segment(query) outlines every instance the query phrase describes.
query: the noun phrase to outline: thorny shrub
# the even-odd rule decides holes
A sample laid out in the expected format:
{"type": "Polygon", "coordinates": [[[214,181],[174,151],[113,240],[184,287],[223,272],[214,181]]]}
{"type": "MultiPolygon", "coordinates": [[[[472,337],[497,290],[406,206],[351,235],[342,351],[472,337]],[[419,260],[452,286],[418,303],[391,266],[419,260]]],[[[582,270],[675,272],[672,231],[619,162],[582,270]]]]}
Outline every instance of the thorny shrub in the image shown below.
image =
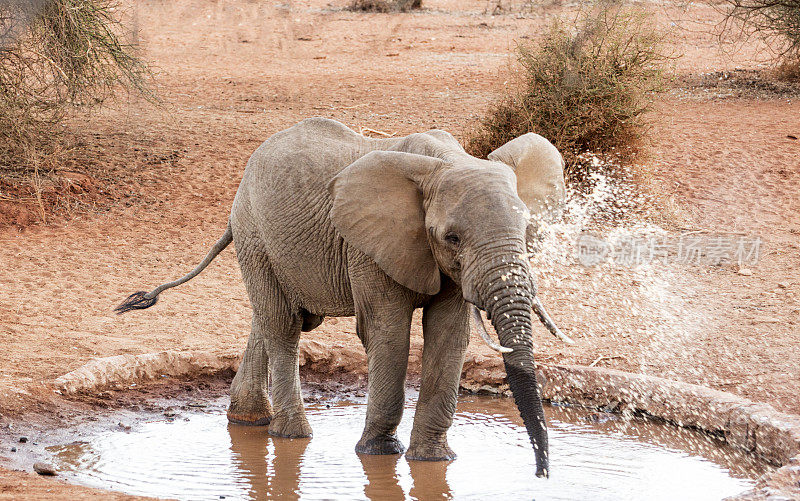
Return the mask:
{"type": "Polygon", "coordinates": [[[148,89],[150,73],[145,64],[135,55],[133,46],[123,41],[121,24],[118,17],[119,5],[113,0],[0,0],[0,171],[35,169],[55,146],[59,124],[71,107],[100,104],[121,87],[141,92],[148,98],[154,98],[148,89]]]}
{"type": "Polygon", "coordinates": [[[352,0],[348,6],[348,10],[368,12],[380,12],[384,13],[393,12],[407,12],[412,10],[421,8],[422,0],[352,0]]]}
{"type": "Polygon", "coordinates": [[[672,56],[666,50],[665,35],[654,28],[651,17],[638,9],[605,3],[590,10],[583,10],[576,23],[557,18],[541,40],[517,45],[515,77],[502,95],[491,107],[467,142],[468,152],[483,157],[506,142],[527,132],[535,132],[549,139],[564,155],[568,180],[579,183],[586,179],[593,163],[586,161],[586,153],[626,158],[637,151],[648,128],[646,114],[651,108],[652,94],[665,89],[664,65],[672,56]]]}

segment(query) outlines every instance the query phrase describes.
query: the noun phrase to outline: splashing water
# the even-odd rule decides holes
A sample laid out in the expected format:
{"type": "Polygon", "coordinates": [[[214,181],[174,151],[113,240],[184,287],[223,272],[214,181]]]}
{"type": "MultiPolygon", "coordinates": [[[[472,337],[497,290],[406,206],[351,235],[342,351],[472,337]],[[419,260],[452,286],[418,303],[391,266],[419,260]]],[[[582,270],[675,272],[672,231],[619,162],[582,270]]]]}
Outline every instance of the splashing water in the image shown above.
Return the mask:
{"type": "Polygon", "coordinates": [[[558,312],[553,312],[556,323],[571,326],[564,331],[574,339],[595,338],[593,342],[619,353],[618,358],[627,359],[639,373],[654,373],[664,377],[679,376],[671,367],[682,365],[681,374],[702,377],[700,368],[686,367],[686,362],[700,346],[707,323],[705,317],[685,299],[697,294],[685,271],[675,264],[662,261],[641,262],[623,266],[608,259],[588,267],[579,263],[576,257],[578,240],[588,231],[606,243],[610,249],[617,249],[630,240],[651,240],[669,236],[670,232],[642,217],[642,208],[654,205],[652,198],[641,192],[630,180],[609,177],[601,172],[601,167],[608,167],[597,156],[590,159],[596,170],[589,175],[589,190],[568,189],[563,220],[550,224],[540,224],[542,240],[538,251],[531,254],[530,261],[540,287],[558,312]]]}

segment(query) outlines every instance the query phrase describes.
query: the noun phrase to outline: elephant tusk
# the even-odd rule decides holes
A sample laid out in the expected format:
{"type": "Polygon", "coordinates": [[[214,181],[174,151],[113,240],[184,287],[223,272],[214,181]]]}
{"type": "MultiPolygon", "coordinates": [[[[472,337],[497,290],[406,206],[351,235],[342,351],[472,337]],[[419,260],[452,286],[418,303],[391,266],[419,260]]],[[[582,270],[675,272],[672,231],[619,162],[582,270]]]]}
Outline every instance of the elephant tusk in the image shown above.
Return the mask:
{"type": "Polygon", "coordinates": [[[533,300],[533,310],[550,333],[564,342],[568,344],[575,344],[575,342],[558,328],[548,314],[537,295],[533,300]]]}
{"type": "Polygon", "coordinates": [[[477,307],[474,306],[471,308],[472,312],[472,316],[474,323],[475,323],[479,333],[488,346],[501,353],[510,353],[514,350],[511,348],[505,347],[497,343],[491,338],[486,329],[479,311],[477,307]]]}

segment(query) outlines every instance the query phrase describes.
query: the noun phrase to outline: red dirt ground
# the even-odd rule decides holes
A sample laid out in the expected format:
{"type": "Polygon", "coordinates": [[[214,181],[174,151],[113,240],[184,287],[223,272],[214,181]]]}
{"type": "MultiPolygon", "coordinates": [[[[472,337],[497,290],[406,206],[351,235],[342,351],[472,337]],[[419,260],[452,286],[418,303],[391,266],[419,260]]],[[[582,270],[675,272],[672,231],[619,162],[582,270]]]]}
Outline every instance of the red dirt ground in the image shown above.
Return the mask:
{"type": "MultiPolygon", "coordinates": [[[[111,311],[127,294],[176,278],[192,268],[224,230],[228,211],[249,154],[268,136],[309,116],[331,117],[351,126],[404,134],[438,127],[464,138],[507,79],[509,53],[517,41],[540,36],[550,17],[564,10],[553,6],[532,11],[513,5],[506,14],[491,16],[493,2],[431,0],[424,11],[406,14],[371,14],[342,11],[343,1],[306,0],[277,5],[260,2],[194,0],[138,1],[128,14],[135,17],[144,57],[156,66],[161,108],[131,97],[95,114],[76,117],[69,125],[92,154],[78,174],[93,196],[50,217],[47,224],[30,224],[33,201],[3,202],[4,221],[17,224],[0,229],[0,259],[4,292],[0,301],[0,423],[60,406],[47,383],[95,357],[176,349],[225,353],[242,351],[249,331],[249,306],[232,250],[225,251],[198,279],[163,296],[157,308],[117,317],[111,311]]],[[[572,348],[539,331],[539,361],[602,365],[697,383],[769,403],[786,412],[800,413],[800,330],[800,276],[800,142],[786,136],[800,136],[800,101],[788,96],[727,96],[723,91],[679,88],[658,99],[649,168],[649,189],[674,206],[686,228],[760,235],[764,241],[760,261],[750,275],[739,275],[737,266],[688,266],[676,264],[641,269],[584,267],[559,263],[540,277],[541,295],[562,328],[578,341],[572,348]]],[[[674,65],[679,77],[737,67],[753,68],[758,46],[747,44],[734,54],[722,54],[709,31],[718,18],[709,7],[651,4],[663,25],[677,24],[675,43],[684,54],[674,65]]],[[[0,468],[0,499],[108,499],[108,494],[0,468]]],[[[307,336],[332,346],[357,345],[353,319],[330,319],[307,336]]],[[[683,230],[670,224],[669,236],[678,238],[683,230]]],[[[471,350],[490,353],[476,341],[471,350]]],[[[413,334],[419,347],[419,322],[413,334]]]]}

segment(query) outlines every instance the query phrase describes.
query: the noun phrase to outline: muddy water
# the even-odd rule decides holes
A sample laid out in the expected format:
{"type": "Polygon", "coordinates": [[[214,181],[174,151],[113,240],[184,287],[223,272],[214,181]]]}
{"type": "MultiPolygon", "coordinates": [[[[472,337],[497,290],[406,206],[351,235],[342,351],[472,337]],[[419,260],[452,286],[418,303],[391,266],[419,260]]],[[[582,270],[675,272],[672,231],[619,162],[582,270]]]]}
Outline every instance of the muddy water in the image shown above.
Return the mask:
{"type": "MultiPolygon", "coordinates": [[[[171,419],[161,416],[134,425],[131,430],[104,430],[77,443],[49,448],[67,476],[80,483],[138,494],[183,499],[425,499],[526,499],[531,500],[720,499],[748,488],[764,467],[698,433],[640,421],[624,421],[612,415],[555,407],[546,408],[550,425],[552,472],[550,480],[535,479],[532,448],[511,399],[463,396],[449,438],[451,447],[459,454],[456,461],[441,463],[407,461],[403,456],[359,456],[352,450],[363,428],[365,403],[331,401],[307,405],[308,417],[315,434],[313,439],[277,439],[268,436],[264,428],[227,425],[222,401],[213,402],[202,412],[187,412],[171,419]]],[[[398,434],[407,445],[414,400],[410,401],[398,434]]]]}

